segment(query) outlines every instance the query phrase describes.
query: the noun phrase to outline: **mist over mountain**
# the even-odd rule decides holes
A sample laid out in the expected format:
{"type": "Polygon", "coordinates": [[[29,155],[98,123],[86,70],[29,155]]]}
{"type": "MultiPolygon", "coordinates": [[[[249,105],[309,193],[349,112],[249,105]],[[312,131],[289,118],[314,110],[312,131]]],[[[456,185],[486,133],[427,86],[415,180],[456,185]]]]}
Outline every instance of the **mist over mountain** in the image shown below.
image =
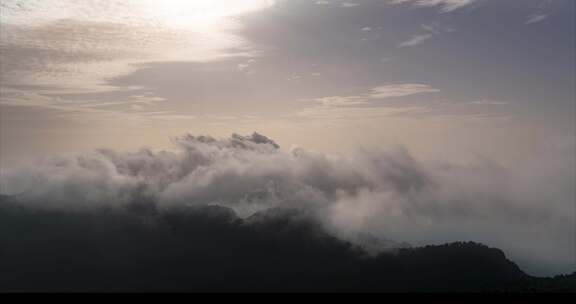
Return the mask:
{"type": "MultiPolygon", "coordinates": [[[[266,136],[256,133],[247,136],[235,135],[224,139],[187,135],[173,139],[177,151],[156,151],[145,149],[135,152],[121,152],[110,149],[102,149],[88,154],[45,158],[29,166],[2,172],[3,192],[13,194],[4,198],[27,210],[78,218],[90,217],[108,210],[112,215],[122,211],[133,215],[122,220],[146,221],[145,227],[165,227],[165,217],[179,221],[178,210],[193,210],[209,206],[227,207],[231,209],[214,209],[216,218],[265,226],[269,223],[262,220],[262,212],[280,213],[268,229],[272,233],[280,233],[276,223],[304,214],[310,220],[297,226],[309,232],[319,231],[343,244],[350,243],[370,256],[397,251],[404,248],[463,241],[479,242],[502,249],[514,261],[531,274],[543,276],[571,273],[574,269],[573,235],[574,214],[571,210],[573,190],[565,186],[573,177],[569,175],[550,177],[555,181],[565,178],[564,183],[547,184],[539,180],[530,180],[516,171],[488,161],[467,165],[425,162],[412,157],[408,151],[400,147],[389,150],[363,150],[351,155],[327,155],[296,148],[286,151],[266,136]]],[[[6,226],[3,243],[22,237],[13,228],[6,226]]]]}

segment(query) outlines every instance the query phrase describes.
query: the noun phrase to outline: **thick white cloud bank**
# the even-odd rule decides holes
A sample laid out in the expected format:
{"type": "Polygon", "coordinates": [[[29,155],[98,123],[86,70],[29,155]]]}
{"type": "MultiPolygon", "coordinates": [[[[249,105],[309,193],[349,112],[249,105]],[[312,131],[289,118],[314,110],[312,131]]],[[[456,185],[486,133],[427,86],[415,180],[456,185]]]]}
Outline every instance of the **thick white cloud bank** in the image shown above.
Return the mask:
{"type": "Polygon", "coordinates": [[[3,194],[17,194],[21,203],[40,208],[62,208],[74,210],[88,210],[99,207],[124,207],[132,203],[154,202],[160,209],[175,206],[216,204],[233,208],[241,216],[248,216],[258,211],[273,207],[303,208],[315,213],[333,233],[344,238],[361,233],[369,233],[382,238],[418,245],[464,240],[478,241],[501,248],[526,271],[533,274],[546,275],[575,271],[574,160],[550,159],[514,167],[504,167],[488,161],[465,165],[425,162],[415,159],[403,147],[386,150],[362,150],[347,156],[325,155],[298,148],[286,151],[265,136],[255,133],[249,136],[234,135],[226,139],[188,135],[174,139],[177,151],[155,151],[144,149],[137,152],[120,152],[105,148],[86,155],[44,158],[26,168],[3,170],[1,184],[3,194]]]}

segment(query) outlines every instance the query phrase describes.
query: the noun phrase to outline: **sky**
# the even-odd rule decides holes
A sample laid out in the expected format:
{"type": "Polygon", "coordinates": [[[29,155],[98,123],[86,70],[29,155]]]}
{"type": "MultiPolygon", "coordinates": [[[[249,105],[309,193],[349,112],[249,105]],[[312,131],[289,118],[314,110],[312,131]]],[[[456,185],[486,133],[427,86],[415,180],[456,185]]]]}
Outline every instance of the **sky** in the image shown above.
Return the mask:
{"type": "Polygon", "coordinates": [[[215,1],[97,1],[3,0],[1,6],[1,160],[4,166],[43,154],[75,152],[111,145],[129,149],[144,145],[165,148],[171,144],[167,138],[187,132],[225,136],[231,133],[260,131],[286,146],[299,145],[320,151],[341,152],[361,146],[404,144],[429,157],[461,158],[472,154],[508,159],[574,145],[574,1],[492,1],[488,0],[404,1],[371,0],[355,1],[273,1],[269,0],[215,1]],[[341,141],[343,133],[354,141],[341,141]]]}
{"type": "MultiPolygon", "coordinates": [[[[226,138],[232,133],[251,134],[255,131],[274,139],[284,152],[297,147],[324,154],[345,154],[360,150],[402,146],[418,159],[463,165],[480,164],[504,168],[513,176],[515,186],[498,193],[521,192],[517,198],[535,197],[518,190],[518,186],[540,190],[542,207],[548,204],[553,213],[573,206],[576,144],[575,99],[575,2],[570,0],[285,0],[82,0],[1,0],[0,11],[0,167],[7,171],[45,156],[86,153],[104,147],[126,152],[144,147],[159,150],[172,150],[174,137],[187,133],[226,138]]],[[[488,173],[462,173],[467,185],[494,187],[488,173]]],[[[572,262],[574,247],[562,254],[562,262],[541,273],[557,273],[572,262]]],[[[355,199],[373,201],[372,194],[360,193],[355,199]]],[[[469,188],[451,182],[450,187],[469,188]]],[[[8,183],[3,183],[3,191],[9,191],[8,183]]]]}

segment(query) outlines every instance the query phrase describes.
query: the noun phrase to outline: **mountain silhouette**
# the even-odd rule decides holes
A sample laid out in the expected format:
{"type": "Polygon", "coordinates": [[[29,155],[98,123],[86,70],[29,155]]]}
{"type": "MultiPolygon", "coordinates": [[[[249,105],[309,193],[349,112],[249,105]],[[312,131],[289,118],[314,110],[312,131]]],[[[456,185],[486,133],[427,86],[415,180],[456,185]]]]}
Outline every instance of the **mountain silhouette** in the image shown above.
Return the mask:
{"type": "Polygon", "coordinates": [[[181,207],[162,210],[146,208],[143,215],[141,208],[106,208],[90,211],[70,211],[29,208],[15,203],[11,197],[3,196],[0,201],[0,291],[97,291],[176,292],[189,291],[212,292],[244,292],[255,291],[278,292],[321,292],[325,291],[348,292],[432,292],[463,291],[506,292],[575,291],[576,274],[546,278],[537,278],[527,275],[500,250],[472,242],[458,242],[438,246],[406,247],[376,255],[367,254],[363,249],[330,234],[308,213],[295,209],[270,209],[259,212],[245,219],[239,218],[232,209],[218,206],[181,207]]]}

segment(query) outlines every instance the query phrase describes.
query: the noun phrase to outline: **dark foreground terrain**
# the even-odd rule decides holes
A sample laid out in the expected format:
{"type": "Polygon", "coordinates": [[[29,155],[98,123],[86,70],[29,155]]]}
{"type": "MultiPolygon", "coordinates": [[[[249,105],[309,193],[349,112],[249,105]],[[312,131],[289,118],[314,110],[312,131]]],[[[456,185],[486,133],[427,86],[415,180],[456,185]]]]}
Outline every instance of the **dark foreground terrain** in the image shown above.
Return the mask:
{"type": "Polygon", "coordinates": [[[21,207],[4,198],[0,200],[0,291],[103,291],[107,292],[126,291],[148,292],[161,291],[215,291],[219,292],[246,291],[304,291],[308,292],[327,291],[345,292],[350,291],[459,291],[526,292],[576,291],[576,274],[551,278],[535,278],[525,274],[499,250],[471,242],[403,249],[374,257],[369,256],[350,244],[331,236],[306,214],[295,210],[273,209],[258,213],[245,220],[238,218],[231,209],[216,206],[181,208],[160,212],[149,206],[136,206],[129,210],[105,209],[88,212],[71,212],[40,210],[21,207]]]}

